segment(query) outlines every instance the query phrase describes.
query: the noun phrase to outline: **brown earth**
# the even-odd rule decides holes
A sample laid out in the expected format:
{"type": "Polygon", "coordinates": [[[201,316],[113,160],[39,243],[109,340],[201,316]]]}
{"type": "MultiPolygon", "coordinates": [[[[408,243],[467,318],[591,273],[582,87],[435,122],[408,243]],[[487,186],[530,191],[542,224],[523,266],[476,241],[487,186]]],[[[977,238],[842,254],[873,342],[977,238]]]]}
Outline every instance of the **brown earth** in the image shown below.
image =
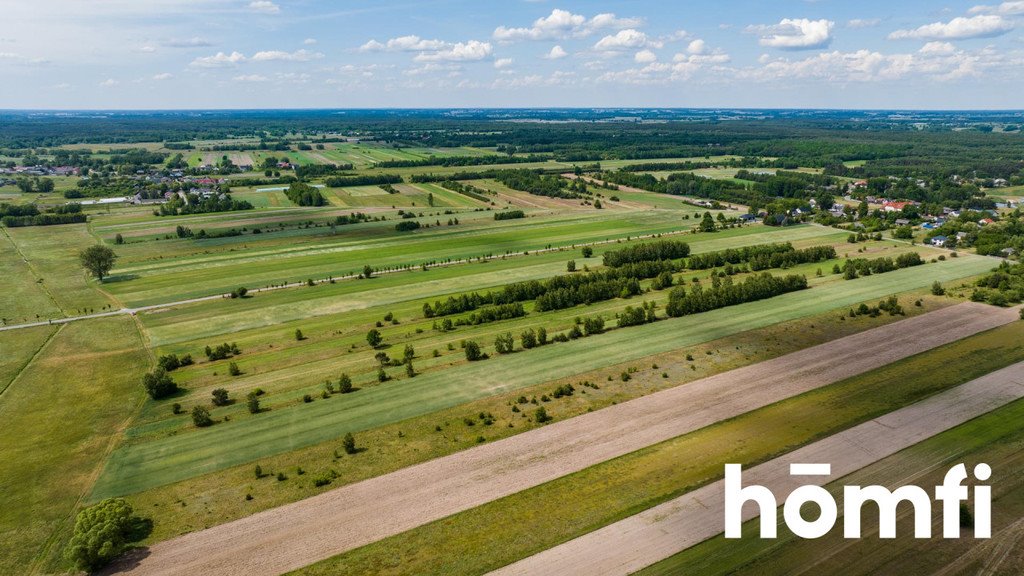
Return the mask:
{"type": "MultiPolygon", "coordinates": [[[[901,450],[1024,396],[1024,363],[1018,363],[799,449],[763,464],[743,471],[743,486],[755,484],[769,487],[780,506],[792,491],[802,485],[822,485],[890,456],[901,450]],[[790,465],[794,463],[830,463],[830,476],[790,476],[790,465]]],[[[505,567],[491,574],[502,576],[545,574],[576,575],[627,575],[724,532],[724,480],[720,480],[675,499],[505,567]]],[[[743,520],[760,517],[758,506],[752,503],[743,508],[743,520]]],[[[839,518],[833,530],[842,530],[842,508],[840,504],[839,518]]],[[[862,531],[871,532],[872,526],[862,525],[862,531]]],[[[933,513],[942,513],[939,506],[933,513]]]]}
{"type": "Polygon", "coordinates": [[[307,499],[157,544],[115,565],[108,572],[152,575],[197,574],[256,576],[280,574],[448,516],[755,409],[1016,320],[1019,311],[972,303],[964,303],[850,336],[761,363],[702,379],[505,439],[340,488],[307,499]]]}

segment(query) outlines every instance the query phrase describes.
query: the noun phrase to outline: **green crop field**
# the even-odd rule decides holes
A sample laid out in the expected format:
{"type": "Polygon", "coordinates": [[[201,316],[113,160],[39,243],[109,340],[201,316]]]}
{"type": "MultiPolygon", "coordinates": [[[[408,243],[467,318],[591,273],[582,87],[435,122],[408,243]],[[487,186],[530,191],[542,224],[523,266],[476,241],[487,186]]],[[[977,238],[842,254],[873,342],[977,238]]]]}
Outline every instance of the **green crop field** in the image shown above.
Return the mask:
{"type": "Polygon", "coordinates": [[[113,454],[94,491],[94,498],[134,492],[337,437],[339,431],[360,431],[486,396],[520,388],[543,379],[564,377],[606,364],[617,363],[814,313],[847,306],[870,299],[981,273],[991,268],[992,263],[985,258],[965,257],[929,265],[923,270],[909,269],[813,288],[816,296],[811,302],[804,293],[789,294],[764,302],[750,303],[688,317],[615,331],[586,340],[564,343],[457,367],[442,373],[422,375],[416,379],[378,386],[340,400],[276,410],[259,416],[192,433],[123,446],[113,454]]]}
{"type": "MultiPolygon", "coordinates": [[[[224,52],[240,65],[208,68],[199,49],[182,65],[209,80],[216,97],[230,85],[214,78],[229,71],[268,98],[290,85],[296,109],[60,113],[0,111],[0,416],[4,464],[0,472],[0,574],[73,574],[72,562],[62,557],[78,512],[108,497],[125,497],[147,528],[128,572],[255,573],[252,560],[278,545],[300,565],[313,561],[303,529],[270,543],[273,521],[244,534],[252,555],[207,550],[185,561],[177,536],[209,546],[209,528],[401,470],[516,435],[545,434],[539,408],[561,421],[968,300],[1004,307],[1020,304],[1021,213],[1009,207],[988,213],[994,202],[1021,196],[1024,174],[1012,121],[1000,113],[921,111],[911,115],[826,111],[493,109],[327,110],[302,108],[303,97],[329,89],[344,97],[370,75],[327,65],[334,56],[312,31],[301,52],[224,52]],[[832,197],[855,207],[869,194],[916,202],[901,212],[807,213],[807,205],[832,197]],[[808,289],[750,302],[769,281],[743,283],[759,273],[804,276],[808,289]],[[942,235],[959,235],[956,251],[930,245],[920,225],[944,217],[942,235]],[[328,88],[306,80],[301,69],[314,64],[353,81],[328,88]],[[681,291],[711,311],[672,318],[681,291]],[[707,266],[666,242],[686,242],[692,257],[741,247],[707,266]],[[160,365],[178,388],[164,394],[151,387],[160,365]],[[137,195],[146,202],[96,204],[91,200],[137,195]],[[604,266],[612,251],[636,265],[604,266]],[[870,179],[870,190],[845,188],[854,179],[870,179]],[[548,342],[533,347],[529,335],[543,329],[548,342]],[[902,217],[919,233],[902,240],[902,217]],[[761,174],[756,181],[735,178],[741,169],[761,174]],[[654,185],[631,165],[668,182],[654,185]],[[363,450],[344,450],[348,432],[363,450]],[[783,256],[775,242],[803,251],[783,256]],[[911,252],[924,263],[903,269],[911,252]],[[334,390],[346,377],[355,390],[334,390]],[[246,401],[257,390],[261,410],[246,401]]],[[[380,534],[380,540],[299,571],[310,574],[479,574],[566,541],[718,478],[724,461],[759,462],[1024,357],[1022,320],[882,368],[613,459],[403,533],[380,534]]],[[[774,545],[725,546],[716,538],[649,569],[654,573],[790,573],[807,564],[826,574],[854,564],[864,573],[914,573],[913,556],[932,571],[1013,573],[1020,560],[988,562],[986,546],[874,542],[847,549],[838,539],[803,544],[786,535],[774,545]]],[[[904,465],[929,478],[928,457],[945,462],[957,453],[1021,463],[1021,438],[1006,425],[995,425],[974,439],[969,425],[857,474],[871,482],[904,465]]],[[[421,69],[381,68],[372,74],[403,80],[380,95],[390,99],[443,68],[447,91],[460,91],[474,64],[447,62],[447,51],[398,51],[389,40],[383,50],[413,59],[421,69]]],[[[1024,482],[1013,481],[995,494],[1013,520],[1024,514],[1024,482]]],[[[528,66],[495,53],[482,61],[500,84],[528,66]]],[[[110,71],[109,95],[136,85],[110,71]]],[[[1000,416],[1018,418],[1020,402],[1000,416]]],[[[999,551],[1015,544],[996,538],[999,551]]]]}
{"type": "MultiPolygon", "coordinates": [[[[4,553],[0,555],[0,573],[11,574],[38,571],[50,574],[60,563],[62,548],[70,535],[75,507],[87,496],[104,459],[145,395],[137,382],[150,363],[135,324],[127,317],[69,324],[59,329],[0,396],[0,439],[6,458],[0,473],[4,505],[0,509],[0,540],[4,553]]],[[[18,334],[37,347],[49,332],[18,334]]]]}

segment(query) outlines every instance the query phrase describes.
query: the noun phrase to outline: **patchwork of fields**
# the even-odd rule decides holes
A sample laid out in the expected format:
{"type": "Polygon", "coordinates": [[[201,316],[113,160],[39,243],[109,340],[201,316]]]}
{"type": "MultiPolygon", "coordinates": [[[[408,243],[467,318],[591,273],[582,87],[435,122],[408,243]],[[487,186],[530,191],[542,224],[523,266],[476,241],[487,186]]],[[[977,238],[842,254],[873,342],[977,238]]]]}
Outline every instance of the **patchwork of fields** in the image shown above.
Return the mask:
{"type": "MultiPolygon", "coordinates": [[[[975,388],[968,382],[1024,360],[1024,326],[1018,309],[968,302],[974,279],[991,271],[1000,260],[886,237],[850,238],[850,231],[811,223],[776,227],[736,220],[748,207],[724,202],[713,210],[698,206],[700,198],[604,187],[547,151],[525,163],[475,165],[475,161],[504,161],[499,148],[410,146],[335,136],[282,150],[219,150],[228,140],[193,141],[182,157],[192,167],[228,160],[255,170],[225,176],[233,198],[253,204],[246,210],[158,216],[151,206],[90,207],[88,223],[0,228],[0,318],[0,441],[9,457],[0,469],[0,573],[54,574],[73,570],[61,553],[70,538],[76,512],[106,498],[123,497],[148,524],[138,546],[110,574],[451,574],[571,572],[612,573],[783,573],[808,557],[825,572],[856,563],[864,574],[908,571],[899,554],[911,548],[963,571],[976,570],[987,552],[979,545],[955,546],[958,556],[934,543],[867,544],[853,552],[831,537],[820,551],[786,533],[776,547],[753,542],[731,549],[709,528],[687,547],[640,549],[630,543],[650,529],[671,540],[690,522],[673,501],[716,486],[723,462],[774,463],[856,433],[871,420],[904,426],[898,416],[975,388]],[[665,266],[565,304],[543,306],[536,292],[500,316],[491,295],[541,285],[548,294],[617,280],[604,257],[660,242],[686,242],[691,256],[788,242],[793,250],[830,249],[827,257],[754,266],[750,255],[707,269],[681,257],[639,257],[640,266],[665,266]],[[754,280],[754,272],[805,277],[807,288],[670,318],[672,300],[754,280]],[[316,175],[320,206],[298,206],[285,159],[299,167],[345,163],[344,177],[398,175],[401,183],[328,186],[316,175]],[[78,252],[96,243],[112,248],[117,259],[102,283],[83,271],[78,252]],[[166,372],[180,389],[154,400],[140,384],[172,355],[193,359],[166,372]],[[582,194],[526,192],[494,169],[543,169],[542,183],[582,194]],[[848,260],[897,259],[919,254],[921,265],[848,275],[848,260]],[[421,163],[413,167],[381,167],[388,161],[421,163]],[[624,561],[618,549],[640,550],[624,561]],[[527,345],[541,331],[547,341],[527,345]]],[[[1003,394],[998,405],[961,403],[959,416],[918,434],[908,426],[899,453],[880,453],[843,472],[873,482],[904,473],[931,481],[928,456],[951,462],[958,454],[1020,462],[1021,435],[1001,418],[1020,417],[1021,403],[1003,394]]],[[[693,174],[736,183],[738,155],[645,160],[658,178],[675,172],[658,164],[701,163],[693,174]]],[[[1024,510],[1017,477],[995,497],[1010,510],[1024,510]]],[[[4,189],[0,196],[17,204],[57,199],[4,189]]],[[[1020,534],[1002,514],[998,547],[1020,534]]],[[[1020,563],[1013,557],[990,569],[1007,574],[1020,563]]],[[[606,160],[602,169],[615,170],[638,160],[606,160]]],[[[145,150],[171,152],[158,142],[145,150]]]]}

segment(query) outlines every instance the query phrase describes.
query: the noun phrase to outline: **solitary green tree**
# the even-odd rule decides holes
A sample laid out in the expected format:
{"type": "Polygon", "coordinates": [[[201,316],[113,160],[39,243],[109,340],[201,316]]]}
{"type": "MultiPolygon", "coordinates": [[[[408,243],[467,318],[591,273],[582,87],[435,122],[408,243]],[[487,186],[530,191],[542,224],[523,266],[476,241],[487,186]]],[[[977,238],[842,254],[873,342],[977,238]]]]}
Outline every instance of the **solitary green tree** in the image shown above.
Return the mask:
{"type": "Polygon", "coordinates": [[[702,219],[701,223],[699,227],[700,231],[705,232],[714,232],[716,229],[716,225],[714,220],[710,213],[711,212],[705,212],[702,219]]]}
{"type": "Polygon", "coordinates": [[[195,426],[198,427],[207,427],[213,424],[213,421],[207,408],[198,405],[193,408],[191,415],[195,426]]]}
{"type": "Polygon", "coordinates": [[[366,339],[368,343],[371,347],[376,348],[383,342],[383,337],[379,330],[375,329],[371,329],[366,335],[366,339]]]}
{"type": "Polygon", "coordinates": [[[259,413],[261,410],[260,401],[258,395],[254,392],[250,392],[247,396],[247,407],[250,413],[255,414],[259,413]]]}
{"type": "Polygon", "coordinates": [[[357,453],[358,451],[354,437],[351,433],[346,433],[343,439],[343,447],[346,453],[351,455],[357,453]]]}
{"type": "Polygon", "coordinates": [[[80,252],[79,257],[82,266],[101,282],[113,267],[117,257],[111,248],[104,245],[92,245],[80,252]]]}
{"type": "Polygon", "coordinates": [[[77,514],[73,535],[65,551],[65,556],[81,570],[94,571],[106,565],[124,550],[131,537],[134,516],[132,506],[122,499],[107,499],[85,509],[77,514]]]}
{"type": "Polygon", "coordinates": [[[351,379],[349,375],[343,372],[339,380],[339,392],[343,394],[349,393],[353,391],[353,384],[351,379]]]}

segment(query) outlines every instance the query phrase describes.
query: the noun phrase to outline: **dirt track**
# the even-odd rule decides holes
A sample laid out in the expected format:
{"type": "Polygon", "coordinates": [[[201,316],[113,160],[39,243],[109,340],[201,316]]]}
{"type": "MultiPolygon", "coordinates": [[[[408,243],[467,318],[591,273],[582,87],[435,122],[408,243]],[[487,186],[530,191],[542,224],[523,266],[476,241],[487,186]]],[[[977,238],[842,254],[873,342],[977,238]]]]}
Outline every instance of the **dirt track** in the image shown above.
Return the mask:
{"type": "Polygon", "coordinates": [[[495,442],[327,492],[317,496],[154,545],[151,549],[115,566],[114,570],[145,575],[204,574],[251,576],[276,575],[355,548],[720,421],[1012,321],[1018,317],[1017,309],[999,309],[980,304],[966,303],[874,329],[748,367],[720,374],[495,442]]]}
{"type": "MultiPolygon", "coordinates": [[[[780,506],[793,489],[806,484],[823,485],[942,432],[1024,396],[1024,363],[1019,363],[809,445],[743,472],[743,485],[759,484],[771,488],[780,506]],[[831,475],[827,477],[789,476],[790,463],[831,463],[831,475]]],[[[722,533],[724,529],[724,481],[720,480],[680,497],[525,559],[492,573],[497,576],[549,574],[622,575],[631,573],[722,533]]],[[[744,506],[744,520],[759,516],[757,505],[744,506]]],[[[833,530],[842,530],[841,518],[833,530]]]]}

